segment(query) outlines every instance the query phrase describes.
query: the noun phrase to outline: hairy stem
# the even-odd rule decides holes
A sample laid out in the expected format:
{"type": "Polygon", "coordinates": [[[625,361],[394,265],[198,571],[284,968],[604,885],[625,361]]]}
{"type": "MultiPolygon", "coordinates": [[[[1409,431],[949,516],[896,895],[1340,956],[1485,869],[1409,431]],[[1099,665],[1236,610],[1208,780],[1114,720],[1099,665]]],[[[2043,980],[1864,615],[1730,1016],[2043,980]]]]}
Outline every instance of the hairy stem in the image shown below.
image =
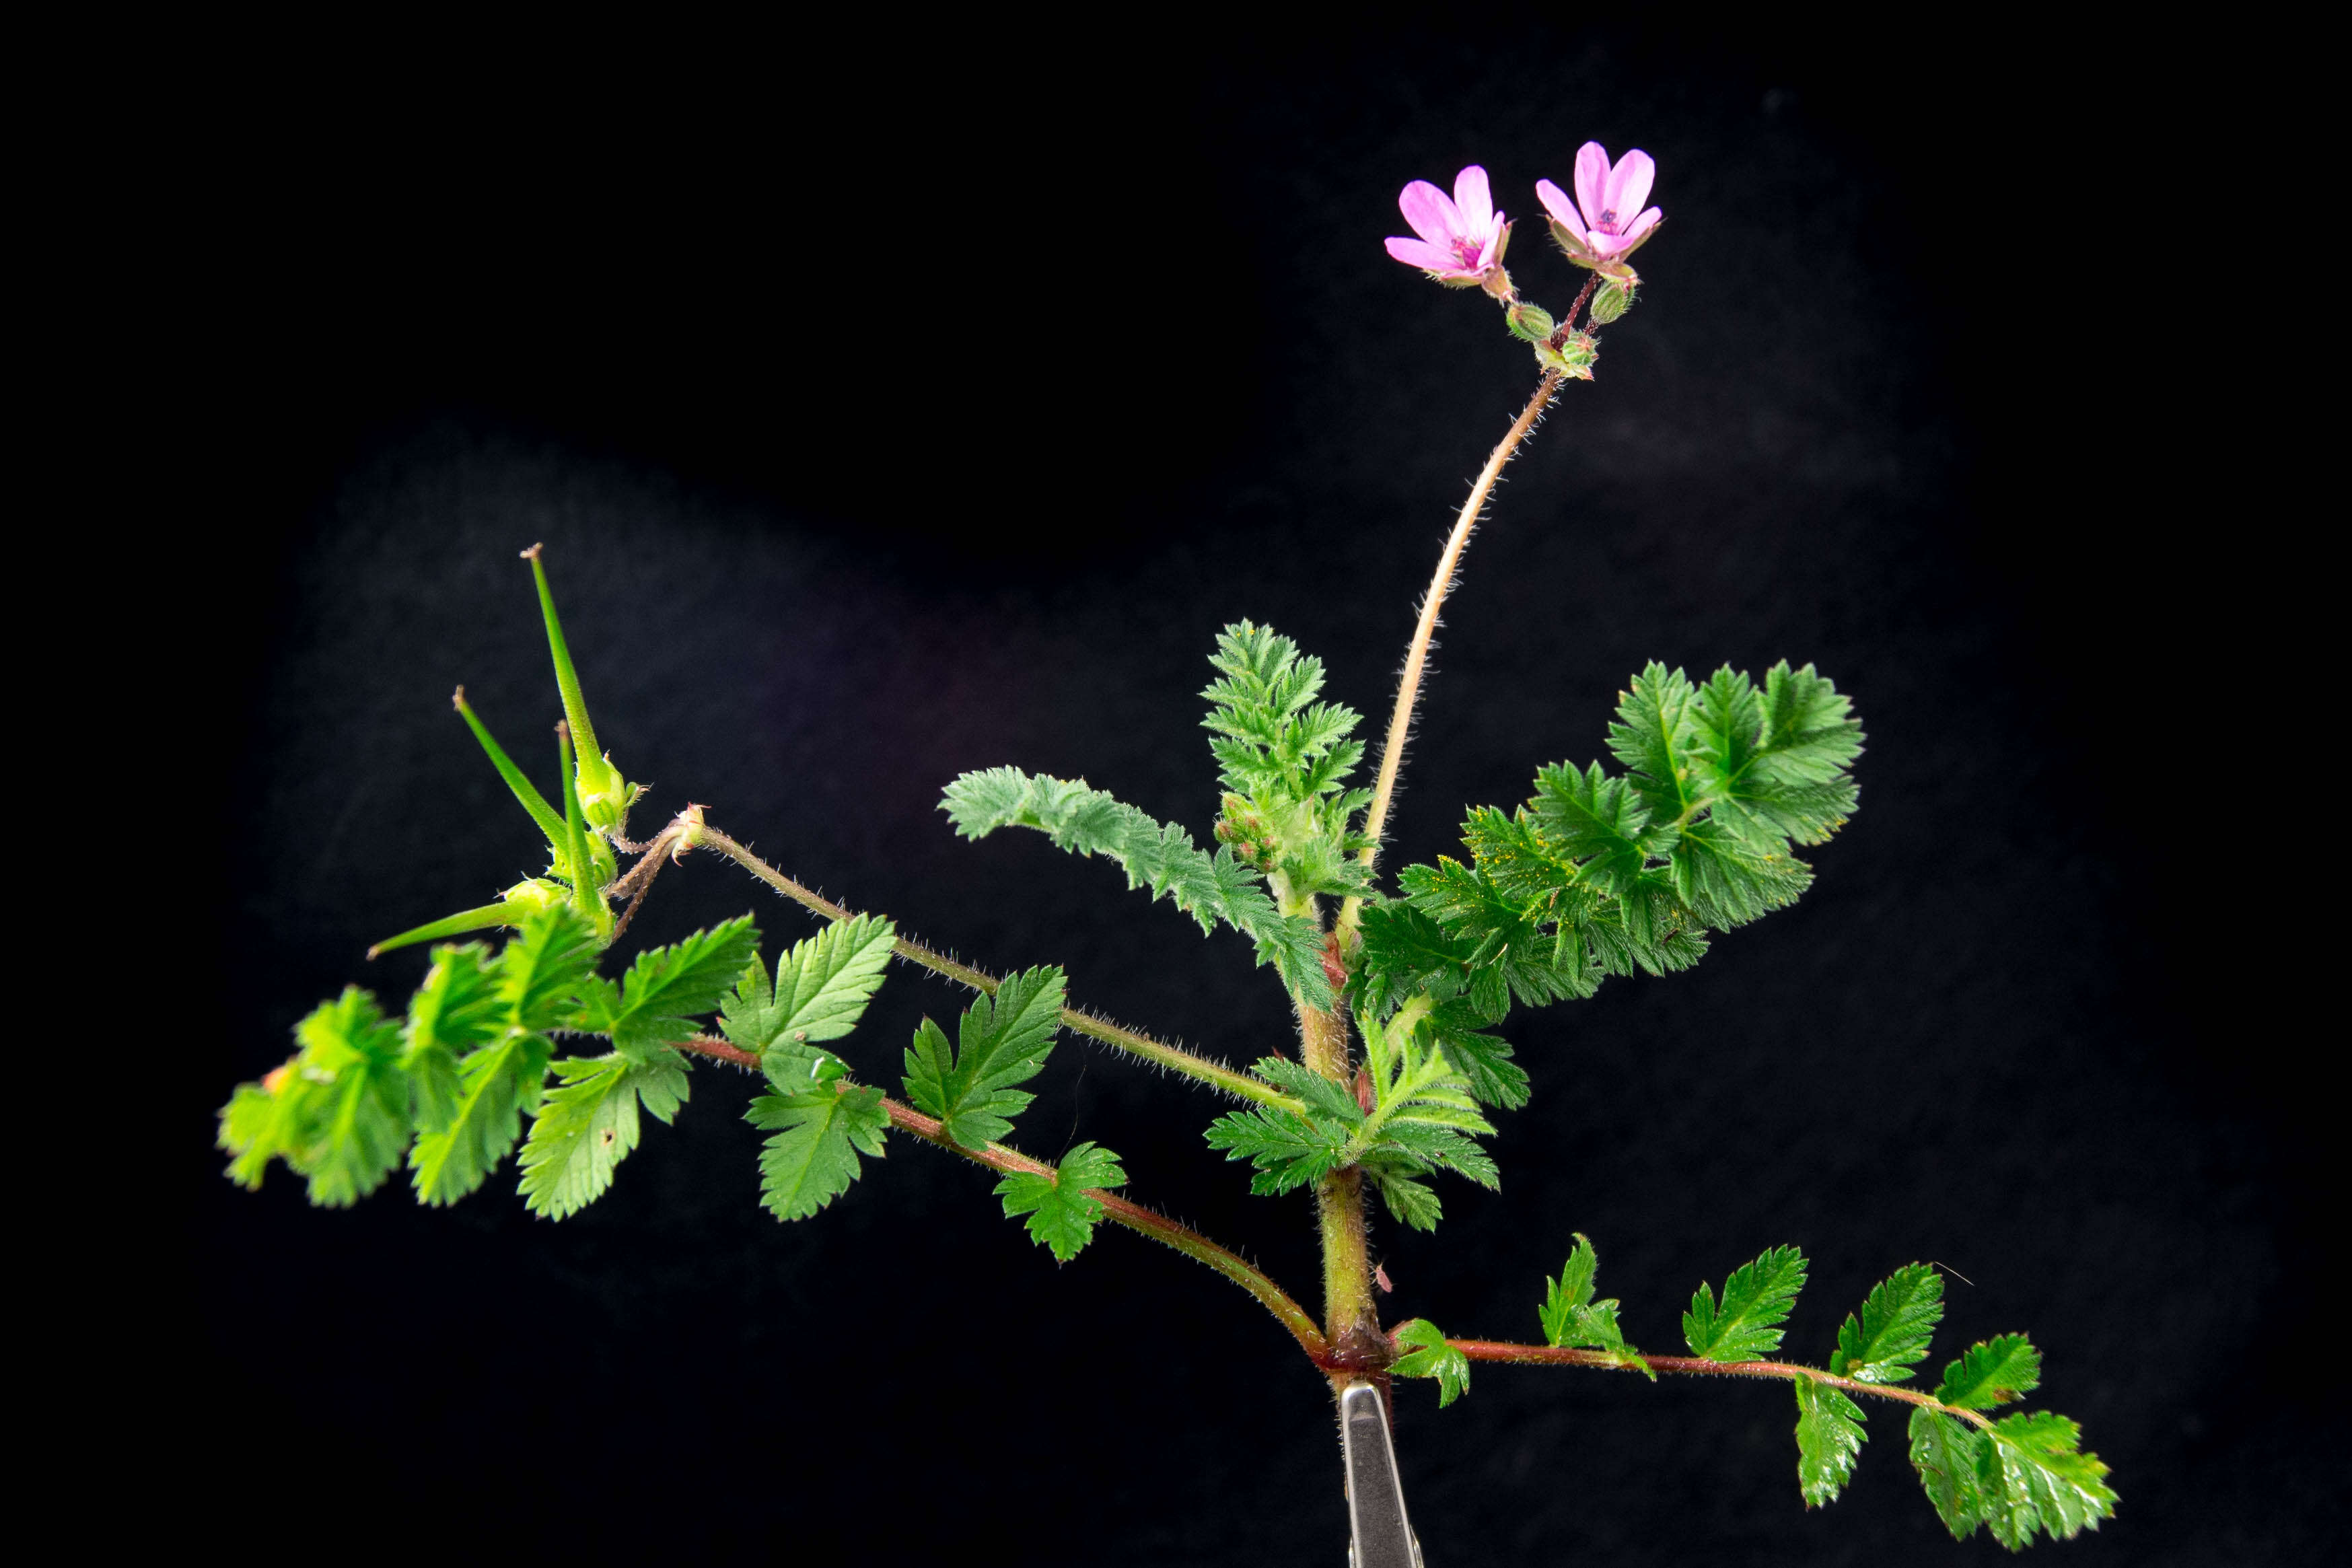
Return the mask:
{"type": "Polygon", "coordinates": [[[1470,1360],[1530,1364],[1565,1364],[1633,1371],[1637,1363],[1662,1373],[1811,1381],[1853,1394],[1902,1402],[1938,1411],[1989,1430],[1993,1425],[1991,1419],[1976,1411],[1946,1404],[1921,1391],[1855,1380],[1800,1364],[1764,1361],[1724,1363],[1692,1357],[1652,1355],[1623,1357],[1606,1352],[1500,1342],[1450,1340],[1446,1342],[1470,1360]]]}
{"type": "MultiPolygon", "coordinates": [[[[1380,1371],[1393,1354],[1381,1331],[1374,1303],[1361,1173],[1351,1165],[1327,1173],[1315,1184],[1319,1243],[1323,1262],[1327,1338],[1333,1348],[1333,1359],[1326,1364],[1337,1389],[1351,1377],[1380,1371]]],[[[1342,1085],[1350,1081],[1350,1058],[1343,1016],[1297,1003],[1304,1065],[1322,1076],[1342,1085]]]]}
{"type": "MultiPolygon", "coordinates": [[[[1492,453],[1472,488],[1445,545],[1423,603],[1413,637],[1409,644],[1371,803],[1364,821],[1364,835],[1370,840],[1359,857],[1368,868],[1376,861],[1425,668],[1429,647],[1462,556],[1503,469],[1534,427],[1563,380],[1558,371],[1545,371],[1528,402],[1492,453]]],[[[1361,900],[1352,896],[1343,902],[1337,923],[1343,949],[1351,943],[1361,900]]]]}
{"type": "MultiPolygon", "coordinates": [[[[1305,1310],[1262,1272],[1244,1259],[1176,1221],[1105,1189],[1081,1189],[1102,1205],[1107,1217],[1201,1262],[1242,1287],[1274,1315],[1319,1366],[1328,1359],[1327,1342],[1305,1310]]],[[[893,1126],[985,1166],[1005,1173],[1055,1176],[1055,1167],[993,1142],[978,1151],[958,1144],[945,1133],[940,1121],[886,1096],[884,1103],[893,1126]]],[[[721,1039],[699,1037],[677,1043],[677,1047],[758,1071],[761,1063],[757,1054],[721,1039]]]]}
{"type": "MultiPolygon", "coordinates": [[[[1066,1006],[1059,1015],[1062,1025],[1079,1034],[1114,1047],[1247,1100],[1303,1112],[1303,1103],[1247,1074],[1066,1006]]],[[[837,922],[853,918],[851,911],[793,880],[722,832],[701,822],[698,812],[690,822],[681,816],[680,841],[687,846],[706,846],[733,859],[772,888],[812,910],[837,922]]],[[[895,941],[896,954],[973,989],[993,995],[1000,979],[903,936],[895,941]]]]}

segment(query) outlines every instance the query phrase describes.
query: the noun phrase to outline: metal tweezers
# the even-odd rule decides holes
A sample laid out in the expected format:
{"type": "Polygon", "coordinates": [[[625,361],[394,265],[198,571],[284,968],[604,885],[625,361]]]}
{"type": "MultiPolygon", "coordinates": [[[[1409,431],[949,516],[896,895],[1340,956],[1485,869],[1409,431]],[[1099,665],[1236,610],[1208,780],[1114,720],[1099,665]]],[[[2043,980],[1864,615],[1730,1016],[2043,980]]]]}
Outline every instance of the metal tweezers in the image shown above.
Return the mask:
{"type": "Polygon", "coordinates": [[[1422,1552],[1408,1521],[1386,1414],[1379,1390],[1368,1382],[1347,1386],[1340,1397],[1341,1427],[1351,1531],[1350,1568],[1423,1568],[1422,1552]]]}

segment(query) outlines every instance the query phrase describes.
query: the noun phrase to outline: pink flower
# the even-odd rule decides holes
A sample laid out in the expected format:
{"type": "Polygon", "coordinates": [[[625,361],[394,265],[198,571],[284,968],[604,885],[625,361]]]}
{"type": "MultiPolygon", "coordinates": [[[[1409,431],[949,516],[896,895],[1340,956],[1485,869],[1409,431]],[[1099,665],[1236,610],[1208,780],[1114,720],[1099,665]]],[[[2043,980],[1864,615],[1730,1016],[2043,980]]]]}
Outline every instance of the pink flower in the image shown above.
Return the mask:
{"type": "Polygon", "coordinates": [[[1486,174],[1481,166],[1472,165],[1459,171],[1452,198],[1426,181],[1414,181],[1402,189],[1399,207],[1419,238],[1390,237],[1384,242],[1389,254],[1401,262],[1420,268],[1440,281],[1456,285],[1478,284],[1498,265],[1508,237],[1504,215],[1494,210],[1486,174]]]}
{"type": "Polygon", "coordinates": [[[1598,142],[1587,142],[1578,153],[1575,168],[1576,203],[1549,180],[1537,184],[1538,197],[1552,218],[1555,234],[1572,258],[1603,265],[1618,262],[1648,239],[1662,220],[1660,208],[1644,206],[1654,178],[1654,163],[1645,152],[1630,150],[1612,168],[1606,150],[1598,142]]]}

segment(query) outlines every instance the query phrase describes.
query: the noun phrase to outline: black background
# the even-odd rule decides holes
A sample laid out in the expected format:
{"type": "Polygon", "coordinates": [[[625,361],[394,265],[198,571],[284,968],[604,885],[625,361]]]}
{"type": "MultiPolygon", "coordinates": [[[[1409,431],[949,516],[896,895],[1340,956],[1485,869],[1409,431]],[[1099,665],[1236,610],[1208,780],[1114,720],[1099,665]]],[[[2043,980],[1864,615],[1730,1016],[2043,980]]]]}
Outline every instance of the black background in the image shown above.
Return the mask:
{"type": "MultiPolygon", "coordinates": [[[[1512,470],[1452,601],[1386,863],[1446,853],[1465,805],[1519,800],[1539,762],[1591,758],[1629,671],[1818,660],[1864,718],[1864,804],[1801,907],[1723,939],[1698,970],[1509,1021],[1537,1096],[1495,1139],[1502,1191],[1450,1184],[1434,1237],[1378,1231],[1393,1319],[1426,1314],[1455,1334],[1534,1339],[1541,1279],[1587,1231],[1637,1343],[1671,1351],[1690,1288],[1784,1240],[1814,1259],[1788,1350],[1817,1361],[1872,1281],[1913,1258],[1955,1269],[1942,1345],[2026,1328],[2047,1352],[2046,1398],[2115,1466],[2121,1516],[2056,1554],[2079,1563],[2315,1562],[2342,1518],[2314,1384],[2275,1352],[2315,1342],[2321,1109],[2271,989],[2234,965],[2295,926],[2189,818],[2231,816],[2224,654],[2269,566],[2221,510],[2238,381],[2200,279],[2140,243],[2231,151],[2192,136],[2167,68],[2105,39],[1570,27],[1522,22],[1280,36],[1240,25],[1137,39],[877,30],[856,37],[320,42],[295,71],[241,56],[177,98],[146,156],[164,269],[143,283],[139,458],[90,481],[158,508],[152,622],[175,649],[156,746],[187,760],[190,877],[218,913],[195,947],[214,1020],[170,1066],[162,1444],[216,1513],[287,1544],[356,1530],[362,1552],[708,1561],[1340,1562],[1345,1522],[1321,1380],[1238,1291],[1121,1232],[1057,1269],[961,1163],[905,1141],[823,1216],[781,1228],[757,1207],[747,1078],[715,1068],[583,1217],[533,1222],[504,1180],[447,1213],[383,1192],[352,1213],[312,1212],[281,1173],[257,1198],[218,1179],[209,1109],[283,1057],[292,1020],[351,979],[404,996],[424,961],[363,946],[536,871],[533,837],[446,706],[455,683],[543,780],[555,704],[520,547],[542,540],[603,740],[663,816],[689,800],[803,879],[992,968],[1061,962],[1082,1004],[1238,1061],[1282,1042],[1287,1009],[1245,951],[1027,834],[961,843],[934,807],[955,773],[1003,762],[1087,780],[1204,835],[1214,793],[1195,699],[1215,628],[1246,615],[1299,637],[1378,737],[1411,614],[1454,506],[1535,375],[1492,308],[1386,259],[1398,186],[1481,161],[1515,218],[1588,137],[1654,153],[1667,230],[1640,258],[1649,289],[1512,470]]],[[[1454,1409],[1408,1385],[1397,1426],[1407,1492],[1432,1563],[1992,1561],[1943,1535],[1881,1410],[1852,1488],[1825,1511],[1800,1504],[1787,1389],[1486,1367],[1454,1409]]],[[[1317,1271],[1304,1200],[1261,1201],[1198,1140],[1213,1100],[1073,1039],[1016,1136],[1040,1156],[1090,1137],[1125,1154],[1137,1195],[1245,1250],[1311,1304],[1317,1271]]],[[[665,877],[632,942],[755,908],[776,943],[813,929],[800,913],[707,857],[665,877]]],[[[845,1051],[884,1082],[909,1028],[961,998],[900,969],[845,1051]]],[[[1559,308],[1579,280],[1525,223],[1511,258],[1524,290],[1559,308]]]]}

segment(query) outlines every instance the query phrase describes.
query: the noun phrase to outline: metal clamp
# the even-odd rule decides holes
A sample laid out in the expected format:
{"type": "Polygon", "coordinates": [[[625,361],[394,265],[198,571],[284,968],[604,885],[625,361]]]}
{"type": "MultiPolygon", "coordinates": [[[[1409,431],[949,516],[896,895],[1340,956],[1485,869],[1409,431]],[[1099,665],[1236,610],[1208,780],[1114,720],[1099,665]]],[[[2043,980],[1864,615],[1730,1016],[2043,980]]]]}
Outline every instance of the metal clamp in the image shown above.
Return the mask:
{"type": "Polygon", "coordinates": [[[1421,1550],[1408,1521],[1386,1413],[1379,1390],[1369,1382],[1348,1385],[1339,1398],[1347,1494],[1349,1507],[1351,1535],[1349,1556],[1351,1568],[1423,1568],[1421,1550]]]}

